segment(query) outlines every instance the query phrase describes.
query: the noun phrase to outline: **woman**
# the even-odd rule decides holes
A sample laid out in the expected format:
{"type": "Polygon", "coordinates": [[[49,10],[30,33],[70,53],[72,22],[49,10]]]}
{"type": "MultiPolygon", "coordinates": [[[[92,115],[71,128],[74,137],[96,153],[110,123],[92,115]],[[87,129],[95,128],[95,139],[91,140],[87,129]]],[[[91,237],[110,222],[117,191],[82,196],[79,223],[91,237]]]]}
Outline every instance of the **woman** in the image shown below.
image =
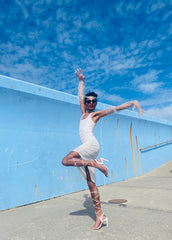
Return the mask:
{"type": "Polygon", "coordinates": [[[101,159],[96,160],[99,150],[99,144],[93,134],[93,130],[95,126],[99,119],[103,117],[118,111],[132,107],[134,108],[137,107],[140,115],[142,115],[142,110],[137,100],[126,103],[119,106],[109,108],[105,110],[99,111],[95,111],[96,106],[97,102],[97,94],[93,92],[89,93],[84,96],[84,83],[85,77],[80,69],[75,72],[79,80],[79,94],[80,104],[82,115],[80,122],[79,134],[82,144],[78,147],[72,151],[66,156],[62,159],[62,164],[66,166],[77,166],[79,170],[82,177],[87,180],[87,182],[95,208],[96,212],[96,221],[92,229],[96,230],[101,228],[104,222],[108,226],[108,220],[101,208],[99,194],[98,189],[95,183],[95,167],[99,170],[108,178],[108,169],[103,163],[104,159],[100,158],[101,159]]]}

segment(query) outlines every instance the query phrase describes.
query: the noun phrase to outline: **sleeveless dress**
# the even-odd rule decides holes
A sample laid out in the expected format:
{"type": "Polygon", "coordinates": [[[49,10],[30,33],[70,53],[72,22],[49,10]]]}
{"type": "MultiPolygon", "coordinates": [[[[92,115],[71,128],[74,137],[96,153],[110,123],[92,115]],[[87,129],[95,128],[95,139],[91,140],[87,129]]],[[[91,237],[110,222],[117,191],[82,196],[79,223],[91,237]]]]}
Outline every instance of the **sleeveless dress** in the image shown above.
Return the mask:
{"type": "MultiPolygon", "coordinates": [[[[81,119],[83,118],[81,117],[79,129],[79,134],[82,145],[81,145],[73,150],[79,154],[83,160],[88,160],[92,161],[96,159],[99,152],[99,144],[93,133],[93,130],[96,124],[97,123],[94,123],[92,119],[91,112],[85,119],[81,119]]],[[[91,179],[95,184],[95,168],[93,167],[88,167],[88,168],[90,175],[91,179]]],[[[85,167],[78,167],[78,169],[82,178],[85,180],[86,180],[86,174],[85,167]]]]}

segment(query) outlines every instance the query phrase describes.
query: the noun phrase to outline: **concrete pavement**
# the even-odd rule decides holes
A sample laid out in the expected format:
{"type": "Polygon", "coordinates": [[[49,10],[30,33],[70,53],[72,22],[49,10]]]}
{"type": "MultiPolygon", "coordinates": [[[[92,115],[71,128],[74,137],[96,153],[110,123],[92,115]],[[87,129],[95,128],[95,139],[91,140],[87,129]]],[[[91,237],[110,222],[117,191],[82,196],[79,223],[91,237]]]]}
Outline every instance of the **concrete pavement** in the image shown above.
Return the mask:
{"type": "Polygon", "coordinates": [[[90,229],[95,220],[95,216],[91,198],[88,190],[63,196],[50,200],[22,207],[12,209],[0,212],[0,240],[61,240],[65,239],[74,240],[114,240],[172,240],[172,160],[166,164],[158,168],[143,176],[125,181],[119,182],[104,186],[99,187],[100,196],[103,210],[109,218],[109,228],[103,226],[99,231],[94,231],[90,229]],[[123,204],[114,204],[107,202],[113,199],[124,199],[128,201],[123,204]]]}

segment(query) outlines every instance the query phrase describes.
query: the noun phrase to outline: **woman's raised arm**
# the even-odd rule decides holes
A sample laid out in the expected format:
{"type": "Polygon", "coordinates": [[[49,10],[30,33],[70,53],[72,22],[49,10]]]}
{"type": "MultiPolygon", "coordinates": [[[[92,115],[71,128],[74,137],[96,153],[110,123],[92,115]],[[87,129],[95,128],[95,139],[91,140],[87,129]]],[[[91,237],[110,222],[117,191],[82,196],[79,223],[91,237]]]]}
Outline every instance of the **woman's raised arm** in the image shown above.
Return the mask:
{"type": "Polygon", "coordinates": [[[82,114],[85,113],[85,109],[84,96],[84,84],[85,76],[83,74],[81,69],[77,69],[77,71],[75,71],[75,73],[77,76],[79,80],[79,88],[78,95],[79,97],[81,110],[82,114]]]}

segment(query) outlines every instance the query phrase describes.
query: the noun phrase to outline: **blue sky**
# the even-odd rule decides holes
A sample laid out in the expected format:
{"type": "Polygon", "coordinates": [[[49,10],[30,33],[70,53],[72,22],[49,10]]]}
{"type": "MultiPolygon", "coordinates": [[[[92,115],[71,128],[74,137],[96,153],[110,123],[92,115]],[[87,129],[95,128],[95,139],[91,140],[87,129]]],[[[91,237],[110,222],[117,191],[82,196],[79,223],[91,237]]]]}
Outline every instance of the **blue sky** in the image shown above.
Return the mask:
{"type": "Polygon", "coordinates": [[[74,72],[78,67],[82,68],[83,72],[86,77],[85,87],[85,91],[94,90],[99,94],[99,101],[115,105],[135,99],[139,100],[145,112],[145,114],[172,121],[172,74],[171,69],[172,63],[172,0],[153,0],[149,1],[139,0],[96,0],[11,0],[1,0],[0,7],[1,11],[0,18],[0,74],[69,93],[77,95],[78,89],[78,82],[74,72]]]}

